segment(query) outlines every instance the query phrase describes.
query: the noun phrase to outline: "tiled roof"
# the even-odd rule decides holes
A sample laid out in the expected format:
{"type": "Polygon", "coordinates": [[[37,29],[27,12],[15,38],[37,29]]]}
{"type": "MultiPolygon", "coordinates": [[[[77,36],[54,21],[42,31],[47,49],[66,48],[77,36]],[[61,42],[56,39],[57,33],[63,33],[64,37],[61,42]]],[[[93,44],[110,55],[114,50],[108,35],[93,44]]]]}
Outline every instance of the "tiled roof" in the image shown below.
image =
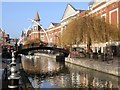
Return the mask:
{"type": "Polygon", "coordinates": [[[31,30],[28,30],[27,33],[28,36],[31,32],[31,30]]]}
{"type": "Polygon", "coordinates": [[[60,23],[54,23],[52,22],[53,25],[56,26],[60,23]]]}

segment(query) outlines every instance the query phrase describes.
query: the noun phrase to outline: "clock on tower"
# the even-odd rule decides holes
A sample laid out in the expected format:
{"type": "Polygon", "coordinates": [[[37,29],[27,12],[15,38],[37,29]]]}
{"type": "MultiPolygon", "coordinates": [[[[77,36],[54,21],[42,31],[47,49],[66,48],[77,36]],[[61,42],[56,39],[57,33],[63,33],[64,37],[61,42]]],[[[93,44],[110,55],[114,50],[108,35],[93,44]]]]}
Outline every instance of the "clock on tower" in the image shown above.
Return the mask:
{"type": "Polygon", "coordinates": [[[34,30],[37,30],[37,26],[34,26],[34,30]]]}

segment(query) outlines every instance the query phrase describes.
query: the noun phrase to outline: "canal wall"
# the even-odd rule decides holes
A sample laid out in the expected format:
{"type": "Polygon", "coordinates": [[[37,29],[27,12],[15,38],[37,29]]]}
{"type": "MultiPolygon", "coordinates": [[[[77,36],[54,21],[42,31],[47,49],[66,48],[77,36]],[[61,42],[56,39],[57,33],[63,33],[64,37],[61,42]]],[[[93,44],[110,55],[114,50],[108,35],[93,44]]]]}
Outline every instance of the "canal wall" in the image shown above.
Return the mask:
{"type": "MultiPolygon", "coordinates": [[[[116,76],[120,76],[119,71],[120,68],[118,64],[120,63],[118,62],[109,62],[109,63],[98,60],[93,59],[81,58],[74,58],[66,57],[65,60],[65,62],[70,63],[81,66],[87,68],[95,70],[109,74],[116,76]]],[[[38,55],[39,57],[39,55],[48,57],[49,58],[54,58],[54,61],[56,59],[56,55],[52,55],[46,54],[37,53],[36,55],[38,55]]]]}
{"type": "Polygon", "coordinates": [[[30,90],[34,90],[34,89],[28,78],[28,76],[26,72],[22,69],[18,70],[20,71],[21,81],[22,82],[21,89],[25,90],[23,89],[28,90],[29,89],[30,90]]]}
{"type": "Polygon", "coordinates": [[[39,53],[35,53],[35,56],[44,56],[49,58],[53,58],[55,60],[56,59],[56,55],[50,54],[39,53]]]}
{"type": "Polygon", "coordinates": [[[120,76],[119,71],[119,69],[118,64],[114,65],[116,64],[112,63],[109,64],[106,62],[96,60],[88,59],[88,60],[84,58],[76,59],[78,58],[71,58],[67,57],[66,59],[65,57],[65,62],[71,63],[77,65],[85,67],[91,69],[106,73],[117,76],[120,76]]]}

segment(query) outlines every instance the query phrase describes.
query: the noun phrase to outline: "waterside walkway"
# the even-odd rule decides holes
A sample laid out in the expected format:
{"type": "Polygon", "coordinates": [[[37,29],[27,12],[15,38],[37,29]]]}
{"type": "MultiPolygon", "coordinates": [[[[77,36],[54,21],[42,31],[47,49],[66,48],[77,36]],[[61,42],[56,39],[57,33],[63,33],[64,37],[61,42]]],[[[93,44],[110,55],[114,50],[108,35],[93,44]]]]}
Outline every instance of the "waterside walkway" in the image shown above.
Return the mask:
{"type": "MultiPolygon", "coordinates": [[[[8,69],[6,73],[8,74],[5,74],[5,68],[9,69],[8,68],[7,65],[8,67],[7,60],[9,59],[2,59],[0,56],[0,83],[1,87],[0,85],[0,90],[7,90],[11,88],[8,88],[8,78],[9,74],[8,76],[9,71],[8,73],[9,70],[8,69]]],[[[20,80],[19,81],[19,90],[25,90],[23,89],[28,90],[34,90],[29,80],[28,79],[27,75],[24,71],[23,69],[19,69],[20,80]]],[[[17,65],[19,64],[18,62],[17,65]]],[[[14,90],[14,89],[13,88],[13,90],[14,90]]],[[[15,88],[15,90],[16,90],[16,89],[15,88]]],[[[18,90],[18,89],[17,88],[17,90],[18,90]]]]}

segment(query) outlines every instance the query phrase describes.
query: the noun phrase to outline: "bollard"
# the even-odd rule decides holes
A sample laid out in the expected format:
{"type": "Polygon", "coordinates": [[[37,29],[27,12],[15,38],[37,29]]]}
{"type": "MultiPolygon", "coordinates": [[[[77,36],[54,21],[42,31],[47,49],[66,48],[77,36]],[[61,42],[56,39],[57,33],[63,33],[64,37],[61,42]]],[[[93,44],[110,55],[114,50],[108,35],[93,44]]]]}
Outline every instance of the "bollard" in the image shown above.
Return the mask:
{"type": "Polygon", "coordinates": [[[12,63],[11,61],[10,65],[15,64],[16,64],[15,55],[14,56],[15,51],[13,51],[12,54],[12,63]]]}
{"type": "Polygon", "coordinates": [[[10,69],[11,74],[10,75],[8,78],[8,88],[14,90],[12,89],[17,90],[19,89],[19,81],[20,77],[17,70],[16,66],[16,62],[14,54],[16,52],[12,52],[12,61],[10,65],[11,66],[10,69]]]}

